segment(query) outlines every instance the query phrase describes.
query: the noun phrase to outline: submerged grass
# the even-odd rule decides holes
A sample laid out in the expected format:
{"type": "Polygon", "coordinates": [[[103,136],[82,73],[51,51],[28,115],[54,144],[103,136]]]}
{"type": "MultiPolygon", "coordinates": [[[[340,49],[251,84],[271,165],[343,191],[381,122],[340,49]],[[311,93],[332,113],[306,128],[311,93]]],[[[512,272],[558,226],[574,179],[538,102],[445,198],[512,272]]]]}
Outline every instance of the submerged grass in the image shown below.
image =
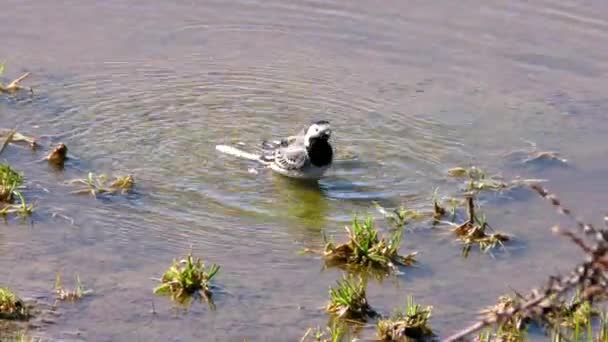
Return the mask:
{"type": "Polygon", "coordinates": [[[0,287],[0,319],[23,320],[28,319],[30,316],[29,311],[24,302],[13,292],[8,288],[4,287],[0,287]]]}
{"type": "Polygon", "coordinates": [[[73,192],[75,194],[89,194],[95,197],[104,194],[110,194],[125,193],[129,191],[134,187],[135,183],[134,177],[131,175],[121,176],[115,177],[111,182],[107,176],[103,174],[99,175],[89,172],[87,178],[77,179],[70,181],[71,184],[79,184],[84,187],[73,192]]]}
{"type": "Polygon", "coordinates": [[[69,301],[73,302],[79,300],[86,295],[91,292],[89,290],[85,290],[80,280],[80,278],[76,273],[75,278],[75,285],[74,289],[70,290],[65,289],[62,285],[62,281],[61,274],[57,273],[56,277],[55,288],[55,292],[57,300],[65,301],[69,301]]]}
{"type": "Polygon", "coordinates": [[[345,227],[349,238],[348,242],[338,245],[331,241],[328,241],[325,246],[324,255],[327,262],[335,264],[344,264],[350,266],[359,266],[368,267],[386,270],[396,270],[396,265],[409,266],[413,265],[415,262],[416,251],[405,256],[399,255],[398,252],[402,239],[402,231],[398,230],[391,233],[389,237],[380,237],[378,230],[374,227],[372,217],[367,217],[363,222],[355,217],[351,227],[345,227]]]}
{"type": "Polygon", "coordinates": [[[465,181],[464,190],[468,192],[479,192],[483,191],[498,192],[504,191],[518,187],[525,186],[535,182],[543,181],[544,180],[530,179],[517,179],[509,181],[505,181],[497,176],[490,176],[483,170],[475,166],[468,168],[458,167],[452,168],[447,171],[448,176],[456,178],[469,178],[465,181]]]}
{"type": "Polygon", "coordinates": [[[378,338],[383,341],[407,341],[408,339],[419,340],[427,339],[431,338],[435,335],[429,325],[429,320],[431,316],[432,307],[428,306],[424,308],[415,302],[411,296],[407,299],[405,311],[397,310],[388,318],[381,319],[377,322],[376,329],[378,338]]]}
{"type": "Polygon", "coordinates": [[[414,221],[418,221],[426,218],[430,216],[430,213],[423,212],[419,210],[411,209],[401,206],[395,209],[389,211],[382,206],[377,202],[373,202],[376,209],[396,228],[401,228],[407,224],[414,221]]]}
{"type": "Polygon", "coordinates": [[[326,307],[326,310],[339,318],[365,322],[369,318],[377,317],[376,311],[368,304],[366,296],[366,282],[361,278],[357,281],[354,277],[349,276],[337,281],[337,286],[329,289],[330,301],[326,307]]]}
{"type": "Polygon", "coordinates": [[[200,258],[195,259],[190,252],[187,257],[179,261],[175,260],[168,270],[166,271],[161,279],[162,284],[153,290],[156,295],[169,295],[175,301],[181,304],[187,303],[191,298],[196,297],[204,298],[210,305],[213,308],[211,285],[211,281],[217,274],[221,267],[214,264],[207,268],[200,258]]]}
{"type": "Polygon", "coordinates": [[[345,335],[345,329],[338,321],[334,320],[331,325],[325,328],[324,330],[319,327],[315,328],[309,328],[300,340],[300,342],[339,342],[343,340],[345,335]]]}

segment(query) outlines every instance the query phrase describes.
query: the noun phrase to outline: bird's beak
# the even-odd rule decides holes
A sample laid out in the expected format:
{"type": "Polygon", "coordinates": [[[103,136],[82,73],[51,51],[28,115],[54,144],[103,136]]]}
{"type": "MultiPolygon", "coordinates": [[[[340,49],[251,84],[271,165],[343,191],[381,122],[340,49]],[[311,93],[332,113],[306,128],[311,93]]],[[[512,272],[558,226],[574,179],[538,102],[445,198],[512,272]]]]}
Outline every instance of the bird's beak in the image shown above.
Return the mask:
{"type": "Polygon", "coordinates": [[[330,129],[326,129],[328,130],[323,131],[321,135],[322,137],[329,138],[331,134],[331,130],[330,129]]]}

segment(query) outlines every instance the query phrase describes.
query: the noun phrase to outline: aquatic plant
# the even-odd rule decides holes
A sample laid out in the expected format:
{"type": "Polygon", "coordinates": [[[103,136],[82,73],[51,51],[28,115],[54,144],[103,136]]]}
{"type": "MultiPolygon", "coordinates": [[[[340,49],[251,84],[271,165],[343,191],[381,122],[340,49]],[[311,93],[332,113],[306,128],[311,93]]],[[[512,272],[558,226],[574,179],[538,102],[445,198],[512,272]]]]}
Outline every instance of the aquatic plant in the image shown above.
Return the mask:
{"type": "Polygon", "coordinates": [[[473,166],[469,168],[456,167],[449,169],[447,172],[448,176],[456,178],[469,178],[465,181],[464,188],[464,192],[478,193],[483,191],[500,192],[518,187],[525,186],[535,182],[546,181],[539,179],[516,179],[509,181],[502,180],[501,177],[495,176],[490,176],[483,170],[477,167],[473,166]]]}
{"type": "Polygon", "coordinates": [[[553,320],[555,324],[564,327],[574,329],[580,329],[581,327],[585,327],[590,324],[593,318],[599,315],[599,311],[593,307],[589,301],[582,299],[580,293],[575,293],[569,301],[561,303],[561,305],[556,306],[554,311],[548,313],[548,318],[553,320]]]}
{"type": "MultiPolygon", "coordinates": [[[[572,231],[555,226],[552,230],[566,237],[586,254],[586,260],[575,267],[568,276],[561,275],[551,276],[545,285],[530,292],[508,307],[500,308],[485,313],[479,321],[448,337],[444,341],[451,342],[458,341],[489,326],[500,325],[517,316],[527,317],[542,327],[552,328],[557,335],[562,335],[560,329],[555,329],[556,325],[555,318],[551,313],[561,312],[566,296],[573,292],[579,292],[580,298],[579,303],[587,302],[599,305],[607,300],[608,284],[605,279],[608,269],[608,217],[603,218],[606,228],[600,230],[576,217],[569,208],[564,207],[556,195],[550,193],[540,185],[536,184],[531,187],[541,196],[547,200],[562,214],[574,221],[582,234],[579,235],[572,231]],[[594,245],[590,246],[586,239],[591,240],[594,245]]],[[[584,309],[584,317],[592,311],[584,309]]],[[[589,332],[586,337],[591,338],[589,332]]],[[[600,334],[603,329],[600,325],[600,334]]]]}
{"type": "Polygon", "coordinates": [[[28,319],[30,315],[28,309],[23,301],[13,292],[8,288],[4,287],[0,287],[0,319],[10,319],[23,320],[28,319]]]}
{"type": "Polygon", "coordinates": [[[418,221],[425,218],[429,216],[429,214],[425,212],[419,210],[411,209],[407,208],[403,205],[390,211],[387,210],[377,202],[373,202],[374,205],[379,212],[396,228],[401,228],[407,224],[412,221],[418,221]]]}
{"type": "Polygon", "coordinates": [[[409,339],[419,340],[432,337],[434,334],[428,322],[431,316],[432,307],[428,306],[424,308],[415,302],[411,296],[407,299],[405,311],[397,310],[388,318],[383,318],[378,321],[376,326],[377,336],[383,341],[405,341],[409,339]]]}
{"type": "Polygon", "coordinates": [[[454,225],[455,227],[453,231],[463,245],[462,254],[466,257],[470,252],[472,246],[477,245],[482,252],[487,252],[498,246],[503,246],[503,242],[507,241],[511,238],[501,233],[496,233],[488,234],[486,231],[489,227],[485,216],[477,216],[475,208],[474,197],[470,194],[467,198],[467,203],[468,219],[460,225],[454,225]]]}
{"type": "Polygon", "coordinates": [[[12,193],[19,198],[20,202],[19,204],[5,204],[0,210],[0,215],[5,217],[9,214],[15,213],[23,217],[28,216],[32,214],[34,209],[34,205],[26,202],[24,197],[20,191],[15,191],[12,193]]]}
{"type": "Polygon", "coordinates": [[[322,330],[320,327],[314,328],[309,328],[305,333],[299,342],[339,342],[343,340],[345,335],[345,331],[342,325],[337,321],[333,320],[331,325],[322,330]]]}
{"type": "Polygon", "coordinates": [[[194,259],[191,252],[187,257],[179,261],[175,260],[168,270],[164,274],[161,279],[162,284],[153,290],[156,295],[170,295],[173,300],[179,303],[186,303],[191,297],[199,297],[204,298],[211,305],[213,304],[211,299],[212,295],[211,286],[211,281],[217,274],[221,266],[214,264],[207,268],[200,258],[194,259]]]}
{"type": "Polygon", "coordinates": [[[608,340],[608,312],[606,311],[602,311],[599,316],[598,338],[599,341],[604,341],[608,340]]]}
{"type": "MultiPolygon", "coordinates": [[[[523,341],[524,339],[527,326],[530,322],[530,318],[521,314],[516,314],[500,323],[494,333],[487,332],[487,338],[482,341],[490,341],[490,336],[498,340],[515,342],[516,341],[523,341]]],[[[506,296],[500,296],[496,305],[480,312],[485,315],[490,315],[510,309],[519,304],[520,299],[518,297],[506,296]]]]}
{"type": "Polygon", "coordinates": [[[356,216],[354,219],[351,227],[345,227],[349,238],[348,242],[338,245],[331,241],[326,242],[324,253],[326,260],[331,263],[361,266],[390,270],[397,270],[395,265],[410,266],[415,263],[416,251],[405,256],[398,255],[398,250],[402,240],[402,230],[393,231],[388,238],[384,237],[380,238],[378,230],[374,227],[372,217],[368,216],[364,221],[360,221],[356,216]]]}
{"type": "Polygon", "coordinates": [[[65,289],[62,285],[61,273],[57,273],[56,277],[55,288],[55,292],[57,300],[68,301],[76,301],[80,299],[87,294],[91,292],[90,290],[85,290],[77,273],[75,276],[75,280],[76,284],[73,290],[69,290],[65,289]]]}
{"type": "Polygon", "coordinates": [[[0,164],[0,202],[10,202],[15,194],[17,187],[23,183],[23,176],[19,173],[14,170],[7,164],[0,164]]]}
{"type": "Polygon", "coordinates": [[[353,276],[347,276],[342,279],[337,281],[337,288],[330,287],[329,291],[330,297],[330,301],[326,308],[328,312],[335,315],[340,318],[350,319],[357,321],[366,321],[367,318],[372,318],[378,315],[367,302],[366,293],[366,283],[360,277],[357,282],[353,276]]]}
{"type": "Polygon", "coordinates": [[[34,206],[26,203],[26,201],[21,191],[17,190],[23,184],[23,176],[14,170],[7,164],[0,164],[0,216],[5,216],[12,213],[16,213],[23,216],[29,215],[32,213],[34,206]],[[20,204],[15,204],[12,203],[15,197],[19,198],[20,204]]]}
{"type": "Polygon", "coordinates": [[[432,213],[433,220],[433,224],[442,223],[442,219],[447,215],[449,215],[449,222],[454,222],[457,217],[457,210],[467,201],[460,198],[450,197],[441,201],[440,201],[436,193],[433,197],[433,215],[432,213]]]}
{"type": "Polygon", "coordinates": [[[487,176],[486,172],[479,168],[474,166],[468,168],[457,167],[449,169],[447,172],[448,176],[456,178],[468,178],[466,185],[466,190],[471,191],[483,191],[481,190],[500,191],[505,189],[510,185],[494,177],[487,176]]]}
{"type": "Polygon", "coordinates": [[[116,177],[111,183],[106,175],[102,174],[98,176],[91,172],[89,172],[87,178],[81,179],[77,179],[70,181],[70,184],[80,184],[84,186],[82,189],[77,190],[71,193],[78,194],[90,194],[95,197],[96,197],[102,194],[110,194],[123,193],[127,192],[133,188],[135,183],[133,175],[121,176],[116,177]]]}

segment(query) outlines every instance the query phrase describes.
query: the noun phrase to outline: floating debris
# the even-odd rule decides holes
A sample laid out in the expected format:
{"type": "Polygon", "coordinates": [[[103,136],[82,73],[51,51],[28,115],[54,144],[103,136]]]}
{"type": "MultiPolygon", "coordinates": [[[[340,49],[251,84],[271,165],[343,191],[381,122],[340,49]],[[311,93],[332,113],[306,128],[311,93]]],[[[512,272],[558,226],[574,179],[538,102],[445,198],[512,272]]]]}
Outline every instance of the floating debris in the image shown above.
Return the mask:
{"type": "MultiPolygon", "coordinates": [[[[21,82],[25,79],[30,76],[30,72],[27,72],[13,81],[7,85],[0,83],[0,93],[14,93],[23,90],[29,90],[31,94],[32,92],[33,94],[33,89],[28,87],[24,87],[19,84],[21,82]]],[[[0,74],[1,76],[4,72],[5,68],[5,63],[1,63],[3,64],[0,64],[0,74]]]]}
{"type": "Polygon", "coordinates": [[[435,335],[430,327],[428,322],[431,316],[432,308],[430,305],[425,308],[415,303],[411,296],[407,299],[405,311],[396,310],[390,317],[381,319],[377,322],[376,329],[378,337],[383,341],[406,341],[409,339],[419,340],[430,339],[435,335]]]}
{"type": "Polygon", "coordinates": [[[7,135],[3,143],[0,147],[0,155],[10,143],[19,143],[24,142],[28,144],[30,148],[34,150],[38,147],[38,143],[34,138],[24,135],[20,133],[15,130],[3,130],[2,133],[7,135]]]}
{"type": "Polygon", "coordinates": [[[45,159],[51,164],[55,166],[62,167],[63,167],[64,164],[66,159],[67,159],[67,155],[68,149],[66,145],[62,143],[61,143],[55,147],[47,156],[45,159]]]}
{"type": "Polygon", "coordinates": [[[153,290],[156,295],[170,295],[173,300],[181,304],[186,303],[193,297],[204,298],[212,308],[214,308],[211,289],[211,281],[217,274],[221,267],[215,264],[210,266],[208,270],[200,258],[194,259],[190,252],[186,258],[179,261],[175,260],[173,264],[164,274],[161,280],[162,284],[153,290]]]}
{"type": "Polygon", "coordinates": [[[534,165],[544,163],[551,163],[559,165],[565,166],[569,165],[569,161],[561,156],[559,152],[548,150],[539,150],[536,143],[531,141],[524,141],[530,145],[530,148],[526,149],[519,150],[507,153],[505,156],[507,158],[523,164],[530,165],[534,165]]]}
{"type": "Polygon", "coordinates": [[[132,189],[135,183],[133,175],[121,176],[117,177],[109,184],[108,176],[101,174],[103,175],[96,176],[90,171],[86,179],[76,179],[69,182],[71,184],[79,184],[84,185],[84,188],[79,190],[73,191],[74,194],[90,194],[95,197],[99,195],[106,194],[126,193],[132,189]]]}
{"type": "Polygon", "coordinates": [[[548,161],[557,162],[563,164],[568,164],[568,161],[565,159],[560,157],[560,155],[558,152],[550,151],[540,151],[542,152],[537,152],[527,158],[523,160],[523,163],[528,164],[537,162],[542,161],[548,161]]]}
{"type": "Polygon", "coordinates": [[[75,280],[76,284],[73,290],[67,290],[63,288],[62,283],[61,274],[57,273],[56,277],[55,288],[55,292],[57,300],[74,302],[80,299],[84,296],[91,293],[91,290],[85,290],[82,284],[78,275],[75,275],[75,280]]]}
{"type": "Polygon", "coordinates": [[[326,261],[336,264],[342,264],[375,268],[379,269],[396,271],[396,265],[409,266],[414,265],[417,252],[413,252],[405,256],[398,255],[398,250],[402,240],[402,230],[393,231],[388,238],[380,238],[378,230],[373,227],[373,220],[370,215],[365,221],[361,222],[355,217],[351,227],[345,227],[349,237],[349,241],[343,244],[337,245],[333,242],[327,242],[325,246],[324,255],[326,261]]]}
{"type": "Polygon", "coordinates": [[[339,318],[349,319],[357,321],[365,321],[369,318],[373,318],[377,316],[376,311],[371,308],[367,301],[366,294],[366,284],[361,278],[357,281],[351,276],[349,276],[337,281],[337,288],[329,288],[330,302],[326,308],[328,312],[335,315],[339,318]]]}
{"type": "Polygon", "coordinates": [[[28,309],[22,299],[21,299],[13,292],[9,289],[5,287],[0,287],[0,319],[21,320],[25,320],[29,318],[30,314],[28,309]]]}

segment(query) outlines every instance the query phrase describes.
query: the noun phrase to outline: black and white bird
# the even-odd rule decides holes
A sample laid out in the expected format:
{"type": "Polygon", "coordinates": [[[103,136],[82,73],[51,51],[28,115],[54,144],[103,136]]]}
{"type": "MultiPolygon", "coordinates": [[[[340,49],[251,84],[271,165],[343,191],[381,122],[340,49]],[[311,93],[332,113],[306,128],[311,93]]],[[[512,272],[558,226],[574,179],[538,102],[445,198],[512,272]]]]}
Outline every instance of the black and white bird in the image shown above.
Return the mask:
{"type": "Polygon", "coordinates": [[[316,180],[320,179],[332,165],[333,159],[333,149],[329,141],[332,133],[329,121],[322,120],[313,123],[295,135],[284,138],[278,141],[267,141],[263,142],[264,153],[260,155],[246,152],[231,146],[223,145],[215,146],[218,151],[239,157],[260,162],[279,174],[292,178],[316,180]]]}

